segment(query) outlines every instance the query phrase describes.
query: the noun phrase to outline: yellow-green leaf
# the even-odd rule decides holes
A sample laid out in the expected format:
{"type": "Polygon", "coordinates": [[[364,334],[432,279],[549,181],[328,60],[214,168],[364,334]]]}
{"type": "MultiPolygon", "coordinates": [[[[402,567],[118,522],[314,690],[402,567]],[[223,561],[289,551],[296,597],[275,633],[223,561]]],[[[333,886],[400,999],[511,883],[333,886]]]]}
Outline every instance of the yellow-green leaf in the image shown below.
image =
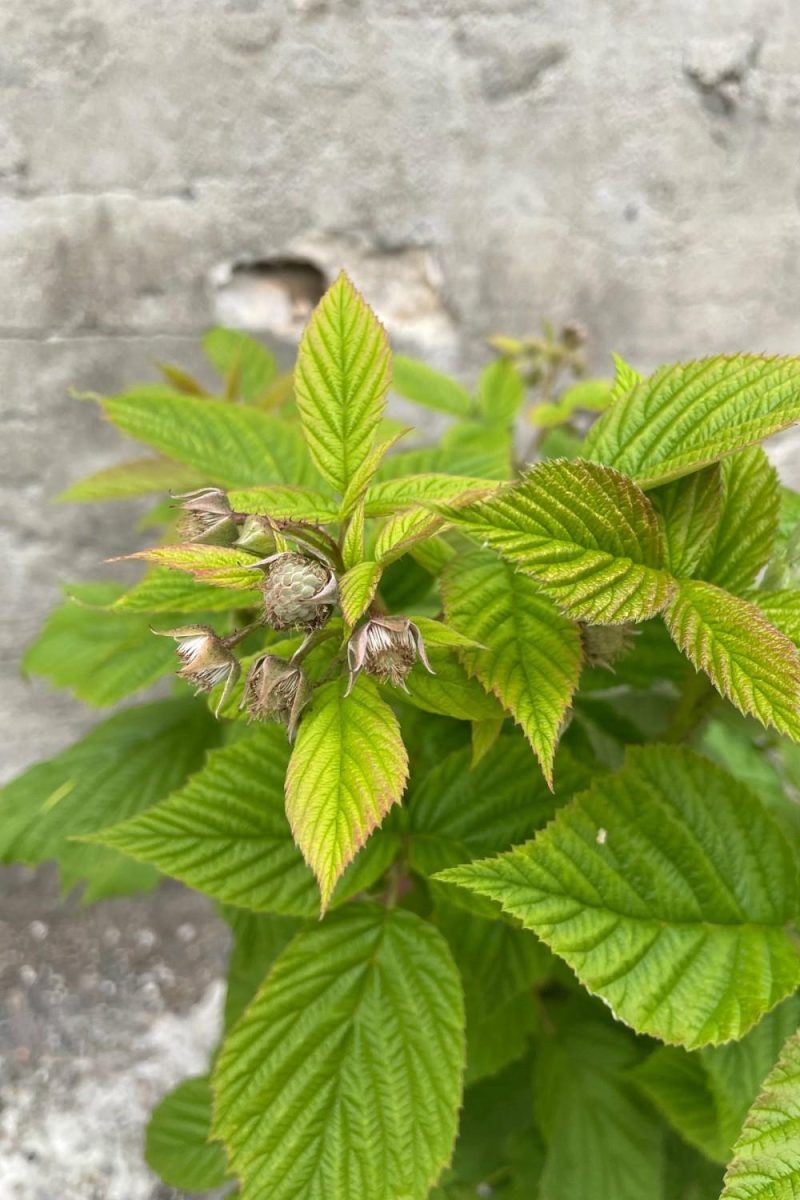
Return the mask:
{"type": "Polygon", "coordinates": [[[498,492],[487,499],[463,508],[440,505],[436,509],[475,539],[497,549],[506,560],[538,581],[541,590],[572,618],[607,624],[646,619],[663,609],[675,585],[670,575],[663,569],[664,547],[657,516],[646,495],[633,483],[614,470],[583,461],[550,460],[534,468],[519,484],[498,492]]]}
{"type": "Polygon", "coordinates": [[[745,355],[722,355],[662,368],[619,398],[598,420],[585,439],[584,452],[589,459],[615,467],[646,487],[669,481],[740,450],[800,421],[800,358],[745,355]]]}
{"type": "Polygon", "coordinates": [[[328,482],[342,494],[370,454],[375,433],[384,412],[391,371],[390,353],[385,330],[343,272],[325,295],[314,313],[301,341],[295,372],[295,392],[306,438],[313,459],[328,482]]]}
{"type": "Polygon", "coordinates": [[[562,615],[551,601],[541,594],[535,583],[489,552],[477,550],[453,559],[442,580],[442,593],[447,619],[457,628],[487,648],[460,650],[460,657],[470,674],[476,676],[487,690],[492,692],[520,725],[536,755],[547,780],[552,782],[552,765],[558,738],[578,681],[582,663],[581,639],[576,624],[562,615]]]}
{"type": "Polygon", "coordinates": [[[408,761],[395,714],[380,697],[373,681],[363,675],[347,698],[340,678],[323,685],[315,691],[311,709],[304,717],[291,758],[286,779],[286,811],[296,843],[318,879],[323,912],[327,906],[336,881],[375,828],[379,826],[389,809],[401,799],[407,777],[408,761]]]}
{"type": "Polygon", "coordinates": [[[694,580],[679,580],[677,593],[665,613],[665,622],[674,641],[697,669],[705,672],[719,692],[744,713],[754,716],[763,723],[800,741],[800,654],[790,639],[769,623],[753,603],[730,594],[711,584],[694,580]]]}

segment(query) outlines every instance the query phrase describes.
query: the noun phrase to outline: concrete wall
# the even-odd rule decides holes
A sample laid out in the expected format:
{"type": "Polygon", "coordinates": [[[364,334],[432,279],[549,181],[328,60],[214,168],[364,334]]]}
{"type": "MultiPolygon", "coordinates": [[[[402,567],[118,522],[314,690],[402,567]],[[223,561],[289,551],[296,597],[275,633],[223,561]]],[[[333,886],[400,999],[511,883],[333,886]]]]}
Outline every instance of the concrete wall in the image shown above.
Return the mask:
{"type": "Polygon", "coordinates": [[[60,745],[90,718],[68,700],[15,678],[15,660],[67,578],[97,576],[101,559],[129,544],[123,511],[51,506],[48,499],[69,481],[123,453],[121,444],[88,407],[67,399],[68,386],[105,391],[150,375],[154,358],[196,360],[196,334],[222,316],[279,338],[295,331],[303,312],[303,286],[289,297],[235,266],[300,255],[328,273],[345,264],[385,318],[397,342],[448,365],[474,363],[486,331],[525,332],[543,316],[580,319],[590,328],[596,368],[617,348],[639,366],[730,347],[792,352],[800,345],[800,8],[790,0],[383,0],[5,0],[0,9],[0,321],[4,598],[0,660],[9,677],[0,697],[4,773],[60,745]]]}

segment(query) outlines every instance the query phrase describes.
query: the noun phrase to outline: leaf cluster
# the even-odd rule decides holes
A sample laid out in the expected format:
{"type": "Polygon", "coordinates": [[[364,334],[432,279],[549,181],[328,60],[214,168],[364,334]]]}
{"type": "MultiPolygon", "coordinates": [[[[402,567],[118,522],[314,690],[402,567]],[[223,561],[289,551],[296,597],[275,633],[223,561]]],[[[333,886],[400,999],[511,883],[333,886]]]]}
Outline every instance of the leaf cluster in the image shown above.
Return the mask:
{"type": "Polygon", "coordinates": [[[168,364],[163,381],[98,400],[106,418],[153,451],[76,483],[61,499],[79,501],[155,496],[156,545],[130,555],[148,568],[130,589],[109,582],[71,586],[22,663],[93,706],[116,705],[180,666],[177,696],[125,707],[64,753],[32,768],[0,793],[2,860],[58,863],[65,889],[81,884],[85,901],[150,887],[167,874],[215,899],[233,934],[223,1041],[207,1076],[182,1082],[156,1109],[147,1132],[147,1160],[171,1186],[206,1191],[235,1178],[243,1200],[452,1200],[491,1195],[511,1200],[775,1200],[800,1194],[800,1000],[798,841],[800,837],[800,499],[781,485],[759,442],[800,419],[800,360],[740,354],[663,367],[645,379],[618,358],[614,383],[585,379],[557,392],[562,371],[582,372],[581,339],[573,329],[528,340],[492,339],[498,354],[471,389],[410,358],[392,357],[384,329],[345,275],[320,301],[288,375],[256,340],[214,329],[203,344],[219,380],[211,388],[168,364]],[[385,414],[389,388],[448,420],[439,442],[427,445],[385,414]],[[515,425],[533,387],[536,457],[520,457],[515,425]]]}

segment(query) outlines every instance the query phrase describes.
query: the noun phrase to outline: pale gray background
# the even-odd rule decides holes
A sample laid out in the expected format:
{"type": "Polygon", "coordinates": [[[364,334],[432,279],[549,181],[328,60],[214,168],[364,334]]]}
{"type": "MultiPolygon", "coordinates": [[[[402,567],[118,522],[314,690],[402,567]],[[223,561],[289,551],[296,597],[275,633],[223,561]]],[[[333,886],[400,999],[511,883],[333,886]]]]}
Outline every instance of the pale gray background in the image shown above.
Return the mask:
{"type": "MultiPolygon", "coordinates": [[[[302,255],[329,275],[345,265],[383,316],[397,344],[469,373],[488,331],[524,333],[544,315],[588,325],[594,369],[607,370],[609,350],[618,349],[638,367],[723,349],[800,352],[800,5],[789,0],[299,0],[5,0],[0,8],[0,324],[3,616],[0,628],[2,773],[59,748],[93,719],[70,700],[17,678],[15,663],[66,579],[97,577],[102,558],[126,548],[129,515],[122,508],[54,507],[49,499],[70,481],[124,454],[122,443],[89,407],[66,398],[69,386],[110,392],[151,374],[154,358],[197,363],[196,335],[218,319],[248,324],[287,352],[304,314],[303,297],[232,272],[236,265],[302,255]]],[[[147,1200],[157,1193],[135,1164],[138,1123],[149,1099],[201,1059],[212,1036],[205,982],[199,973],[181,1011],[201,1006],[183,1030],[195,1049],[162,1069],[123,1035],[111,1050],[93,1030],[128,1028],[112,1002],[74,1042],[76,1016],[44,1023],[54,1039],[47,1082],[23,1070],[5,1167],[15,1200],[147,1200]],[[80,1097],[79,1078],[106,1157],[99,1165],[76,1140],[52,1080],[80,1097]],[[123,1107],[91,1100],[93,1080],[105,1070],[123,1081],[123,1107]]],[[[25,935],[6,938],[5,981],[22,1026],[22,1049],[40,1037],[21,967],[46,961],[37,911],[58,912],[51,893],[27,881],[6,907],[25,935]]],[[[64,913],[56,918],[78,939],[72,968],[52,966],[73,999],[92,924],[64,913]]],[[[182,966],[167,908],[150,911],[160,970],[182,966]]],[[[136,906],[101,909],[93,921],[137,927],[136,906]]],[[[161,996],[158,1020],[171,1020],[176,1007],[156,978],[148,978],[161,996]]],[[[137,985],[131,984],[125,1013],[140,1014],[137,985]]],[[[204,960],[220,965],[224,947],[204,960]]],[[[791,442],[777,452],[789,464],[791,442]]]]}

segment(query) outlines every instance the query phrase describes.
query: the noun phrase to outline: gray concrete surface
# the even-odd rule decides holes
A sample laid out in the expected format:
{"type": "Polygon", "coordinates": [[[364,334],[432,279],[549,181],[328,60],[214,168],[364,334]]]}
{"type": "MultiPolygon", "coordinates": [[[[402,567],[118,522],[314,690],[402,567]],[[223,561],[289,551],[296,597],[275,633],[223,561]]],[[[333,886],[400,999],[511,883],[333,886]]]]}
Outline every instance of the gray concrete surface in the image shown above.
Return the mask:
{"type": "MultiPolygon", "coordinates": [[[[89,407],[66,398],[69,386],[109,392],[151,375],[154,358],[197,363],[196,336],[217,319],[256,329],[287,355],[307,310],[308,275],[242,269],[289,258],[307,260],[328,277],[346,265],[384,318],[397,345],[469,373],[488,331],[530,331],[542,316],[581,319],[590,330],[593,368],[603,371],[614,348],[642,368],[690,355],[743,348],[794,353],[800,348],[800,6],[790,0],[383,0],[5,0],[0,9],[0,368],[3,613],[0,628],[0,777],[62,747],[95,718],[69,700],[16,676],[18,655],[68,579],[97,577],[103,559],[129,545],[129,512],[122,506],[57,508],[49,500],[68,482],[124,454],[122,443],[89,407]]],[[[91,913],[59,908],[48,876],[4,875],[0,972],[8,1005],[1,1168],[14,1171],[15,1200],[150,1200],[158,1194],[135,1160],[144,1102],[207,1052],[223,951],[217,926],[202,903],[170,888],[161,901],[114,902],[91,913]],[[151,1008],[137,964],[98,966],[97,953],[108,922],[132,940],[149,928],[165,939],[163,966],[182,978],[151,1008]],[[191,904],[201,952],[192,961],[170,936],[191,904]],[[83,976],[117,985],[122,991],[99,1001],[83,976]],[[108,1153],[89,1154],[78,1126],[108,1153]],[[29,932],[38,920],[51,930],[41,941],[29,932]],[[82,1173],[87,1163],[101,1174],[91,1185],[82,1173]]],[[[794,446],[785,440],[776,452],[790,471],[794,446]]]]}

